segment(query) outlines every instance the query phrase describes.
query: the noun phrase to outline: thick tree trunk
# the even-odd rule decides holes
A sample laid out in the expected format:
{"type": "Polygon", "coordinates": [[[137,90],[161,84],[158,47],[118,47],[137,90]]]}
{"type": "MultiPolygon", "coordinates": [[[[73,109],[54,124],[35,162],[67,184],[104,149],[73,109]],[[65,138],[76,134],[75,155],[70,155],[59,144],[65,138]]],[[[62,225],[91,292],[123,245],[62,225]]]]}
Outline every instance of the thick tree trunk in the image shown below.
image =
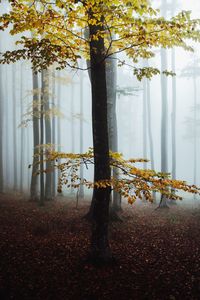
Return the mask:
{"type": "MultiPolygon", "coordinates": [[[[117,78],[117,61],[113,55],[111,58],[106,59],[106,70],[107,92],[107,115],[109,143],[109,149],[114,152],[118,152],[118,136],[117,127],[116,104],[116,100],[117,78]]],[[[112,195],[113,200],[110,206],[110,217],[116,220],[120,219],[116,213],[121,210],[121,198],[120,194],[114,191],[111,195],[112,195]]],[[[86,216],[87,220],[92,220],[93,216],[94,200],[94,194],[93,194],[91,203],[89,211],[86,216]]],[[[90,60],[87,60],[88,72],[91,83],[91,73],[90,66],[91,68],[90,60]]],[[[114,169],[112,174],[114,178],[118,178],[118,173],[117,169],[114,169]]],[[[89,31],[87,28],[85,31],[85,37],[89,39],[89,31]]]]}
{"type": "MultiPolygon", "coordinates": [[[[94,158],[94,178],[95,182],[102,180],[110,180],[111,176],[109,162],[109,149],[108,136],[107,113],[107,99],[106,76],[105,60],[104,59],[105,52],[104,39],[100,37],[98,40],[91,39],[90,44],[91,79],[92,95],[92,114],[93,136],[94,158]]],[[[94,189],[94,201],[93,218],[91,244],[91,257],[94,262],[108,262],[112,257],[108,237],[109,210],[110,194],[110,187],[104,188],[94,189]]],[[[99,25],[90,25],[89,28],[91,37],[104,30],[103,26],[99,25]]]]}
{"type": "Polygon", "coordinates": [[[40,143],[39,138],[39,89],[38,74],[34,73],[34,71],[32,72],[33,90],[34,94],[33,95],[33,141],[33,158],[32,173],[31,182],[30,193],[30,197],[32,201],[37,201],[39,196],[38,193],[38,176],[35,174],[38,172],[39,168],[39,151],[38,147],[40,143]]]}
{"type": "Polygon", "coordinates": [[[3,193],[4,189],[4,182],[3,165],[3,144],[4,146],[3,139],[3,123],[4,119],[3,106],[3,85],[2,70],[3,68],[0,64],[0,193],[3,193]]]}

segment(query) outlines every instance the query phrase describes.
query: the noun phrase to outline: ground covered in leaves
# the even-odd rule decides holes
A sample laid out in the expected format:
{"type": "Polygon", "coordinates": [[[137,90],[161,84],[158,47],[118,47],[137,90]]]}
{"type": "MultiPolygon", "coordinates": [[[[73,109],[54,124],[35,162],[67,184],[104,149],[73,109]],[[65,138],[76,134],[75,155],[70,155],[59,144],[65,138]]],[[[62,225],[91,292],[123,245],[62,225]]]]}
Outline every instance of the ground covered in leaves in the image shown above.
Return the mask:
{"type": "Polygon", "coordinates": [[[137,207],[124,206],[123,223],[115,222],[110,225],[110,237],[112,249],[117,259],[116,266],[95,267],[84,260],[89,249],[90,225],[82,217],[88,210],[88,203],[82,203],[76,210],[74,202],[64,199],[49,203],[44,207],[38,207],[34,204],[23,199],[15,199],[11,196],[1,196],[0,205],[0,299],[55,300],[112,300],[167,299],[171,300],[180,299],[200,299],[200,210],[187,210],[176,207],[163,211],[155,210],[155,207],[146,205],[137,207]]]}

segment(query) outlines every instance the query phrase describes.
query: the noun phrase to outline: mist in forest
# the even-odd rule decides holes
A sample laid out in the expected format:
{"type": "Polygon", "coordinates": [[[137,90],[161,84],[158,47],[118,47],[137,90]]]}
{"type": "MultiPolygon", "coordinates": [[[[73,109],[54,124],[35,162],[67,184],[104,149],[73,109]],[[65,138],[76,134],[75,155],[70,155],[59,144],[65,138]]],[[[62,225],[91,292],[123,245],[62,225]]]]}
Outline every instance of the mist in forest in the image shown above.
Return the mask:
{"type": "MultiPolygon", "coordinates": [[[[143,79],[140,83],[133,74],[132,69],[128,66],[117,67],[116,74],[117,78],[116,85],[116,103],[118,138],[118,150],[127,158],[146,158],[151,161],[140,166],[144,168],[171,173],[174,178],[185,180],[190,184],[200,185],[200,168],[198,159],[200,136],[200,114],[199,91],[200,59],[199,55],[200,45],[194,43],[195,53],[176,48],[167,50],[156,50],[155,57],[146,61],[140,61],[138,65],[143,66],[155,66],[174,71],[176,77],[156,75],[152,80],[143,79]],[[162,101],[166,102],[165,116],[162,115],[162,101]],[[166,118],[165,126],[161,129],[162,117],[166,118]],[[164,154],[162,148],[163,142],[165,146],[164,154]],[[165,141],[162,141],[163,135],[165,135],[165,141]],[[163,95],[163,88],[167,89],[163,95]]],[[[42,82],[42,74],[35,75],[35,83],[30,61],[20,61],[13,64],[0,66],[1,74],[0,87],[1,115],[1,142],[2,160],[0,164],[2,175],[2,192],[18,192],[29,196],[31,184],[34,149],[33,129],[34,109],[33,100],[45,93],[48,102],[45,108],[44,122],[51,131],[49,141],[48,134],[44,132],[44,144],[52,144],[57,151],[76,153],[83,153],[93,146],[92,138],[91,113],[91,99],[90,82],[88,71],[73,70],[67,69],[59,71],[52,67],[48,70],[47,78],[48,83],[42,82]]],[[[154,1],[154,6],[161,8],[161,13],[168,18],[174,15],[181,10],[192,10],[192,17],[200,17],[200,11],[198,0],[188,1],[169,1],[163,13],[160,1],[154,1]]],[[[11,36],[6,31],[0,33],[0,48],[2,52],[9,49],[15,49],[15,41],[17,37],[11,36]]],[[[92,167],[88,171],[85,167],[83,171],[83,177],[92,178],[92,167]]],[[[9,11],[8,1],[2,1],[0,10],[9,11]]],[[[54,193],[57,194],[57,172],[54,176],[54,193]]],[[[83,69],[87,68],[86,62],[82,60],[80,64],[83,69]]],[[[125,59],[122,54],[119,59],[125,59]]],[[[195,203],[199,202],[197,197],[195,203]]]]}
{"type": "Polygon", "coordinates": [[[0,299],[41,300],[133,300],[169,300],[200,299],[200,159],[200,34],[200,0],[140,0],[90,1],[86,0],[16,1],[0,0],[0,226],[0,299]]]}

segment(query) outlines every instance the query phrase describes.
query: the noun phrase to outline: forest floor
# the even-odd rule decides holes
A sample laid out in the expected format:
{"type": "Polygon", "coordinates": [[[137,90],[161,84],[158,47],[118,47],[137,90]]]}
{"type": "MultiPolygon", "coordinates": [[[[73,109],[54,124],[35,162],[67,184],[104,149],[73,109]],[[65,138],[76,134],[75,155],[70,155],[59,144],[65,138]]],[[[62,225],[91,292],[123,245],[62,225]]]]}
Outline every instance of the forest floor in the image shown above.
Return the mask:
{"type": "Polygon", "coordinates": [[[89,202],[82,202],[77,209],[71,200],[58,200],[48,204],[44,207],[40,207],[19,197],[5,195],[0,197],[0,299],[41,300],[113,300],[166,299],[171,300],[182,299],[200,299],[200,210],[188,210],[174,206],[168,210],[155,210],[155,206],[151,205],[129,206],[125,204],[122,216],[124,220],[122,223],[116,222],[110,224],[110,236],[111,246],[117,260],[116,265],[98,268],[90,264],[85,260],[89,248],[90,226],[82,217],[88,211],[89,202]]]}

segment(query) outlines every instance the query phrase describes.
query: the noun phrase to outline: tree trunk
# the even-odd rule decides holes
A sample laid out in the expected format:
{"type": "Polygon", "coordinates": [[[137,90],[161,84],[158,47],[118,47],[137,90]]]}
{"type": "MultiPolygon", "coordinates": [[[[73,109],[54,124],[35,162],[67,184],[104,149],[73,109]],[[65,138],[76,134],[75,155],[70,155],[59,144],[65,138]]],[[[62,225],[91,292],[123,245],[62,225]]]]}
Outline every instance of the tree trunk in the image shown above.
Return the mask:
{"type": "Polygon", "coordinates": [[[151,169],[154,170],[155,166],[154,165],[154,146],[153,142],[152,125],[152,116],[151,103],[150,86],[150,82],[151,81],[147,80],[147,105],[148,127],[148,135],[149,139],[150,153],[151,169]]]}
{"type": "Polygon", "coordinates": [[[34,71],[32,71],[33,89],[33,139],[33,160],[32,171],[31,182],[30,193],[30,197],[32,201],[37,201],[38,199],[38,176],[35,174],[38,172],[39,168],[39,151],[38,147],[40,143],[39,138],[39,89],[38,74],[34,73],[34,71]]]}
{"type": "MultiPolygon", "coordinates": [[[[150,153],[151,169],[153,170],[155,169],[154,160],[154,146],[153,142],[152,125],[152,118],[151,101],[150,84],[150,80],[147,79],[146,83],[147,93],[147,121],[148,133],[149,145],[150,153]]],[[[155,202],[156,200],[156,192],[153,192],[152,195],[155,202]]]]}
{"type": "MultiPolygon", "coordinates": [[[[57,119],[57,151],[60,152],[61,150],[61,123],[60,116],[58,116],[57,119]]],[[[57,86],[57,106],[59,111],[61,111],[61,86],[59,83],[57,86]]],[[[60,170],[58,169],[57,177],[58,181],[58,185],[59,183],[59,178],[61,174],[60,170]]],[[[57,77],[59,78],[60,71],[57,72],[57,77]]],[[[58,165],[62,162],[60,161],[62,160],[58,159],[58,165]]],[[[62,194],[63,193],[59,194],[62,195],[62,194]]]]}
{"type": "MultiPolygon", "coordinates": [[[[176,76],[173,76],[172,79],[172,104],[171,123],[171,131],[172,137],[171,135],[172,143],[172,179],[176,179],[176,104],[177,100],[176,99],[176,76]]],[[[172,49],[171,56],[172,66],[172,70],[175,74],[176,71],[175,58],[175,49],[172,49]]],[[[176,204],[176,201],[172,200],[170,200],[170,204],[176,204]]],[[[173,188],[172,193],[175,193],[175,191],[173,188]]]]}
{"type": "Polygon", "coordinates": [[[16,64],[13,64],[12,69],[12,107],[13,108],[12,111],[13,118],[12,122],[13,126],[13,190],[16,191],[17,189],[17,140],[16,133],[17,135],[16,128],[17,128],[16,121],[16,83],[16,64]]]}
{"type": "MultiPolygon", "coordinates": [[[[117,127],[116,104],[116,100],[117,78],[117,61],[114,55],[110,58],[106,58],[106,67],[105,65],[106,70],[107,92],[107,113],[108,121],[107,119],[108,125],[109,145],[109,149],[114,152],[118,152],[118,138],[117,127]]],[[[115,214],[121,210],[121,198],[120,194],[114,191],[112,197],[113,195],[113,200],[110,207],[110,214],[112,218],[116,220],[121,219],[115,214]]],[[[94,194],[93,194],[91,203],[89,211],[86,216],[87,220],[92,220],[93,216],[94,200],[94,194]]],[[[91,83],[91,73],[90,66],[91,68],[90,60],[87,60],[88,72],[91,83]]],[[[114,178],[118,178],[118,172],[115,167],[112,174],[114,178]]],[[[85,31],[85,37],[89,39],[89,31],[87,28],[85,31]]]]}
{"type": "MultiPolygon", "coordinates": [[[[55,150],[56,140],[56,119],[54,114],[53,113],[52,120],[52,142],[54,150],[55,150]]],[[[54,109],[56,107],[55,100],[55,95],[56,97],[55,90],[55,70],[53,70],[52,77],[52,105],[54,109]]],[[[55,198],[56,194],[56,176],[55,169],[53,169],[52,174],[52,197],[55,198]]]]}
{"type": "MultiPolygon", "coordinates": [[[[42,90],[41,96],[40,111],[40,205],[42,206],[44,205],[45,195],[44,178],[44,151],[43,147],[44,141],[44,100],[43,87],[42,90]]],[[[43,77],[44,75],[42,71],[42,73],[42,82],[44,81],[43,77]]]]}
{"type": "Polygon", "coordinates": [[[194,93],[194,97],[193,120],[193,131],[194,140],[193,153],[194,161],[193,178],[193,182],[195,186],[197,183],[197,90],[196,77],[196,73],[194,69],[193,81],[194,93]]]}
{"type": "MultiPolygon", "coordinates": [[[[106,59],[106,71],[107,93],[107,97],[108,123],[109,145],[109,149],[113,151],[114,152],[118,152],[118,137],[117,126],[116,105],[116,101],[117,79],[117,61],[115,56],[114,55],[110,58],[106,59]]],[[[121,210],[121,198],[120,194],[114,191],[112,196],[113,198],[111,212],[114,213],[121,210]]],[[[118,171],[115,167],[113,170],[113,174],[112,174],[115,179],[117,179],[119,175],[118,171]]]]}
{"type": "MultiPolygon", "coordinates": [[[[147,78],[143,79],[143,158],[147,158],[147,79],[145,79],[147,78]]],[[[146,169],[146,164],[144,161],[143,165],[143,169],[146,169]]]]}
{"type": "MultiPolygon", "coordinates": [[[[161,99],[162,103],[161,120],[161,172],[168,172],[168,131],[167,133],[168,127],[168,107],[167,86],[167,79],[165,75],[161,73],[161,99]]],[[[167,69],[167,50],[163,49],[161,49],[161,71],[163,71],[167,69]]],[[[160,205],[158,206],[163,207],[169,206],[167,204],[167,199],[166,197],[162,195],[161,198],[160,205]]],[[[164,17],[166,13],[166,0],[163,0],[162,5],[162,10],[164,17]]]]}
{"type": "MultiPolygon", "coordinates": [[[[109,150],[108,135],[107,112],[107,98],[106,75],[105,59],[104,58],[105,52],[104,39],[100,36],[97,40],[91,39],[90,44],[91,81],[92,93],[92,116],[93,136],[94,158],[94,181],[97,182],[101,180],[111,180],[111,175],[109,163],[109,150]]],[[[94,262],[106,262],[110,261],[112,257],[108,237],[109,210],[110,194],[110,187],[104,188],[94,189],[94,201],[93,218],[91,244],[91,257],[94,262]]],[[[98,32],[105,31],[102,25],[90,25],[89,26],[90,37],[95,36],[98,32]]]]}
{"type": "MultiPolygon", "coordinates": [[[[20,192],[23,193],[24,184],[24,166],[25,158],[24,160],[25,154],[25,150],[24,152],[25,144],[25,128],[22,127],[21,130],[21,143],[20,168],[20,192]]],[[[23,90],[24,86],[23,82],[24,78],[23,69],[23,65],[21,62],[20,69],[20,99],[20,109],[21,119],[23,116],[24,111],[23,94],[23,90]]]]}
{"type": "MultiPolygon", "coordinates": [[[[80,140],[80,153],[83,153],[83,140],[84,142],[83,133],[83,113],[84,115],[83,108],[83,99],[84,101],[83,92],[83,72],[81,72],[80,75],[80,118],[79,122],[80,140]]],[[[84,198],[84,188],[83,184],[81,184],[79,194],[80,198],[84,198]]],[[[81,181],[83,178],[83,165],[81,165],[80,168],[80,175],[81,181]]]]}
{"type": "MultiPolygon", "coordinates": [[[[45,144],[51,146],[51,121],[49,113],[50,108],[49,97],[49,71],[47,70],[43,70],[42,73],[42,89],[44,110],[45,128],[45,144]]],[[[49,161],[47,161],[46,164],[46,169],[45,192],[45,200],[48,200],[46,201],[52,200],[52,163],[49,161]]]]}
{"type": "MultiPolygon", "coordinates": [[[[72,79],[71,86],[71,99],[70,103],[71,109],[71,152],[74,153],[75,153],[75,128],[74,115],[75,117],[74,106],[75,104],[74,103],[75,99],[74,94],[75,94],[74,87],[74,83],[72,79]]],[[[71,188],[71,194],[75,193],[74,192],[74,188],[72,186],[71,188]]]]}
{"type": "Polygon", "coordinates": [[[3,103],[3,81],[2,74],[3,68],[1,64],[0,66],[0,193],[3,193],[4,189],[4,182],[3,165],[3,144],[4,146],[3,139],[3,124],[4,120],[3,103]]]}

